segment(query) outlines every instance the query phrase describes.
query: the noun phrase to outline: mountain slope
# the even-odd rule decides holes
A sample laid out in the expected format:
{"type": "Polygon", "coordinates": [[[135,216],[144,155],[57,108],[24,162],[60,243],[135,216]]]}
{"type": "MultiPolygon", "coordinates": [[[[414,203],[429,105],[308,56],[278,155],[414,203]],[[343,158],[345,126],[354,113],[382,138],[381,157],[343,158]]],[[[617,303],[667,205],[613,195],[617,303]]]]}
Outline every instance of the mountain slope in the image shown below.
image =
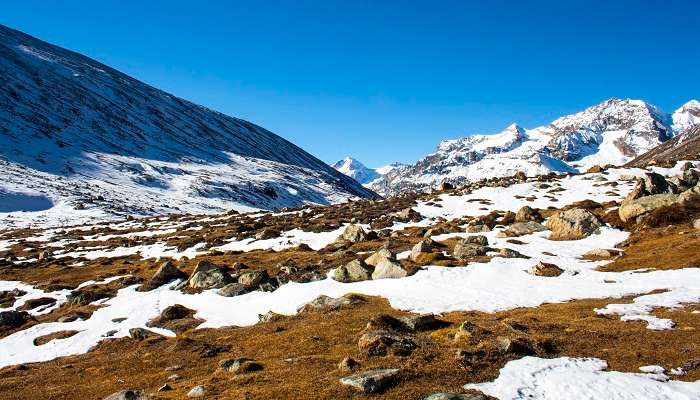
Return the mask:
{"type": "MultiPolygon", "coordinates": [[[[300,205],[308,202],[327,203],[342,201],[351,197],[372,197],[373,193],[288,141],[254,124],[207,109],[154,88],[84,56],[49,44],[22,33],[0,25],[0,142],[1,154],[0,173],[6,178],[0,187],[0,197],[39,197],[63,211],[78,209],[78,216],[132,213],[147,214],[178,211],[205,212],[235,207],[274,208],[300,205]]],[[[47,222],[46,216],[22,215],[36,222],[47,222]]],[[[20,202],[14,211],[24,210],[20,202]]]]}
{"type": "Polygon", "coordinates": [[[646,167],[649,163],[664,164],[673,164],[677,161],[686,160],[695,160],[700,159],[700,125],[695,125],[680,133],[672,139],[641,155],[628,163],[627,166],[640,167],[646,167]]]}
{"type": "Polygon", "coordinates": [[[502,132],[494,135],[475,135],[459,139],[442,141],[434,152],[413,165],[395,170],[369,185],[375,191],[385,194],[396,194],[406,190],[424,190],[435,186],[443,181],[458,183],[469,180],[512,175],[520,171],[528,175],[538,175],[553,172],[572,172],[584,170],[599,164],[611,164],[620,165],[672,138],[679,127],[697,123],[693,116],[695,104],[691,101],[671,116],[664,113],[654,106],[639,100],[610,99],[578,113],[562,117],[547,125],[531,129],[524,129],[516,124],[511,125],[502,132]]]}

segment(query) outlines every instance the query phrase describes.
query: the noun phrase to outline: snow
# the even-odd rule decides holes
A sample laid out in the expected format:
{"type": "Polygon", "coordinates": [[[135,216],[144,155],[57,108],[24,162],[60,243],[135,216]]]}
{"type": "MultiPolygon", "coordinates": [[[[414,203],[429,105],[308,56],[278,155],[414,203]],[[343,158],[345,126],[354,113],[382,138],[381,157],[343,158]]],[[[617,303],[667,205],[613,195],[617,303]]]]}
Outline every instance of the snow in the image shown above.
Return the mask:
{"type": "Polygon", "coordinates": [[[700,281],[689,282],[681,287],[671,289],[667,292],[652,294],[636,297],[632,303],[620,304],[610,304],[603,308],[594,310],[599,314],[604,315],[620,315],[622,321],[646,321],[648,324],[648,329],[657,330],[663,330],[672,329],[674,325],[673,321],[656,317],[650,314],[655,308],[660,308],[673,309],[678,308],[687,303],[696,303],[700,301],[700,281]]]}
{"type": "Polygon", "coordinates": [[[547,359],[528,357],[512,361],[502,368],[497,379],[492,382],[465,385],[465,389],[475,389],[502,400],[557,400],[561,399],[576,400],[606,399],[625,400],[697,400],[700,396],[700,381],[692,382],[670,381],[667,376],[660,372],[648,373],[628,373],[613,371],[605,371],[607,364],[604,360],[593,358],[572,358],[566,357],[547,359]]]}
{"type": "Polygon", "coordinates": [[[248,251],[260,249],[269,249],[277,251],[297,246],[304,243],[314,250],[319,250],[338,239],[348,224],[344,224],[343,226],[332,231],[318,232],[306,232],[299,229],[295,229],[281,233],[279,237],[269,239],[259,240],[252,238],[245,239],[238,241],[234,240],[224,245],[212,248],[212,250],[227,251],[248,251]]]}

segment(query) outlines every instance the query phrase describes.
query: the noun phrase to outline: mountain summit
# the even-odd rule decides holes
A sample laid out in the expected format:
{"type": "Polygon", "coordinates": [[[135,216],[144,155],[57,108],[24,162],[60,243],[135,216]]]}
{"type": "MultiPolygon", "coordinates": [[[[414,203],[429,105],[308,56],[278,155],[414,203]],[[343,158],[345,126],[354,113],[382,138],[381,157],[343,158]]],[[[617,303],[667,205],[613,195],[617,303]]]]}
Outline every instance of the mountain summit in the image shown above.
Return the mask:
{"type": "Polygon", "coordinates": [[[257,125],[213,111],[154,88],[87,57],[52,45],[15,30],[0,25],[0,170],[4,180],[0,185],[0,197],[7,206],[1,210],[0,223],[12,225],[23,222],[63,223],[97,216],[183,212],[203,213],[233,208],[262,208],[269,209],[313,203],[327,204],[355,197],[372,197],[373,193],[295,145],[257,125]],[[60,221],[47,220],[44,211],[60,208],[65,217],[60,221]]]}

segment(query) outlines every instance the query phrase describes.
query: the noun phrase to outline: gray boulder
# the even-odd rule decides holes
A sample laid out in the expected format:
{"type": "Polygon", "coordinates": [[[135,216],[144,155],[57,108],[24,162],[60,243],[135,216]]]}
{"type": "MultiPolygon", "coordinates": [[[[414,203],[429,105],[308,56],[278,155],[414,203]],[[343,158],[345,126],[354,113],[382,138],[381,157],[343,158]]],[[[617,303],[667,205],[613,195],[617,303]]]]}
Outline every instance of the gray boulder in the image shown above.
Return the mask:
{"type": "Polygon", "coordinates": [[[467,259],[471,257],[482,256],[487,253],[487,247],[477,244],[468,242],[464,240],[459,240],[455,245],[453,252],[454,257],[461,260],[467,259]]]}
{"type": "Polygon", "coordinates": [[[224,297],[232,297],[244,294],[248,292],[246,286],[240,283],[230,283],[220,289],[217,293],[224,297]]]}
{"type": "Polygon", "coordinates": [[[396,261],[393,261],[387,258],[382,259],[384,260],[379,261],[376,265],[372,274],[372,280],[381,279],[389,279],[402,278],[407,276],[407,271],[403,269],[400,263],[396,261]]]}
{"type": "Polygon", "coordinates": [[[227,271],[219,267],[214,267],[216,268],[201,269],[199,271],[195,270],[188,282],[190,287],[196,289],[206,289],[221,288],[234,281],[234,279],[229,275],[227,271]]]}
{"type": "Polygon", "coordinates": [[[355,224],[351,224],[346,227],[344,231],[340,237],[340,239],[351,243],[357,243],[363,241],[367,239],[367,232],[359,225],[355,224]]]}
{"type": "Polygon", "coordinates": [[[552,231],[549,240],[578,240],[589,236],[599,231],[599,228],[603,225],[597,217],[589,211],[582,209],[571,209],[557,213],[549,218],[545,226],[552,231]]]}
{"type": "Polygon", "coordinates": [[[621,220],[625,222],[658,208],[675,204],[678,199],[678,195],[672,194],[658,194],[638,198],[633,200],[625,200],[619,208],[618,213],[621,220]]]}
{"type": "Polygon", "coordinates": [[[546,227],[539,223],[532,221],[527,222],[517,222],[512,224],[507,228],[503,231],[498,233],[496,237],[515,237],[522,236],[546,230],[546,227]]]}
{"type": "Polygon", "coordinates": [[[113,393],[108,396],[103,398],[103,400],[145,400],[148,398],[142,391],[129,389],[130,390],[123,390],[113,393]]]}
{"type": "Polygon", "coordinates": [[[353,260],[345,265],[336,268],[333,273],[333,279],[337,281],[346,283],[360,281],[369,280],[371,277],[371,272],[363,262],[359,260],[353,260]]]}
{"type": "Polygon", "coordinates": [[[340,379],[340,383],[344,385],[350,386],[361,391],[366,394],[370,394],[380,392],[391,386],[395,381],[400,371],[399,369],[375,369],[356,374],[340,379]]]}

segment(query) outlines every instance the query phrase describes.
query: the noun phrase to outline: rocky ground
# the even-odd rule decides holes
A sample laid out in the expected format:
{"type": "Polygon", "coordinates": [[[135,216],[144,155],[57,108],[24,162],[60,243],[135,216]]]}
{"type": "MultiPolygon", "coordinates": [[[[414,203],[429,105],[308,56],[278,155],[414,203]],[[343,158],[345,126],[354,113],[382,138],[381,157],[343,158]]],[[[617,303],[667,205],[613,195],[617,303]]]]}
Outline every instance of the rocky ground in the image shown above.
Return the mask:
{"type": "Polygon", "coordinates": [[[697,399],[700,395],[700,202],[700,164],[691,162],[649,169],[596,167],[581,175],[514,176],[472,182],[456,189],[447,184],[436,192],[264,213],[231,213],[215,216],[179,215],[61,228],[0,231],[0,393],[3,399],[48,398],[295,398],[314,399],[343,398],[422,399],[563,398],[559,388],[567,384],[567,398],[656,398],[697,399]]]}

